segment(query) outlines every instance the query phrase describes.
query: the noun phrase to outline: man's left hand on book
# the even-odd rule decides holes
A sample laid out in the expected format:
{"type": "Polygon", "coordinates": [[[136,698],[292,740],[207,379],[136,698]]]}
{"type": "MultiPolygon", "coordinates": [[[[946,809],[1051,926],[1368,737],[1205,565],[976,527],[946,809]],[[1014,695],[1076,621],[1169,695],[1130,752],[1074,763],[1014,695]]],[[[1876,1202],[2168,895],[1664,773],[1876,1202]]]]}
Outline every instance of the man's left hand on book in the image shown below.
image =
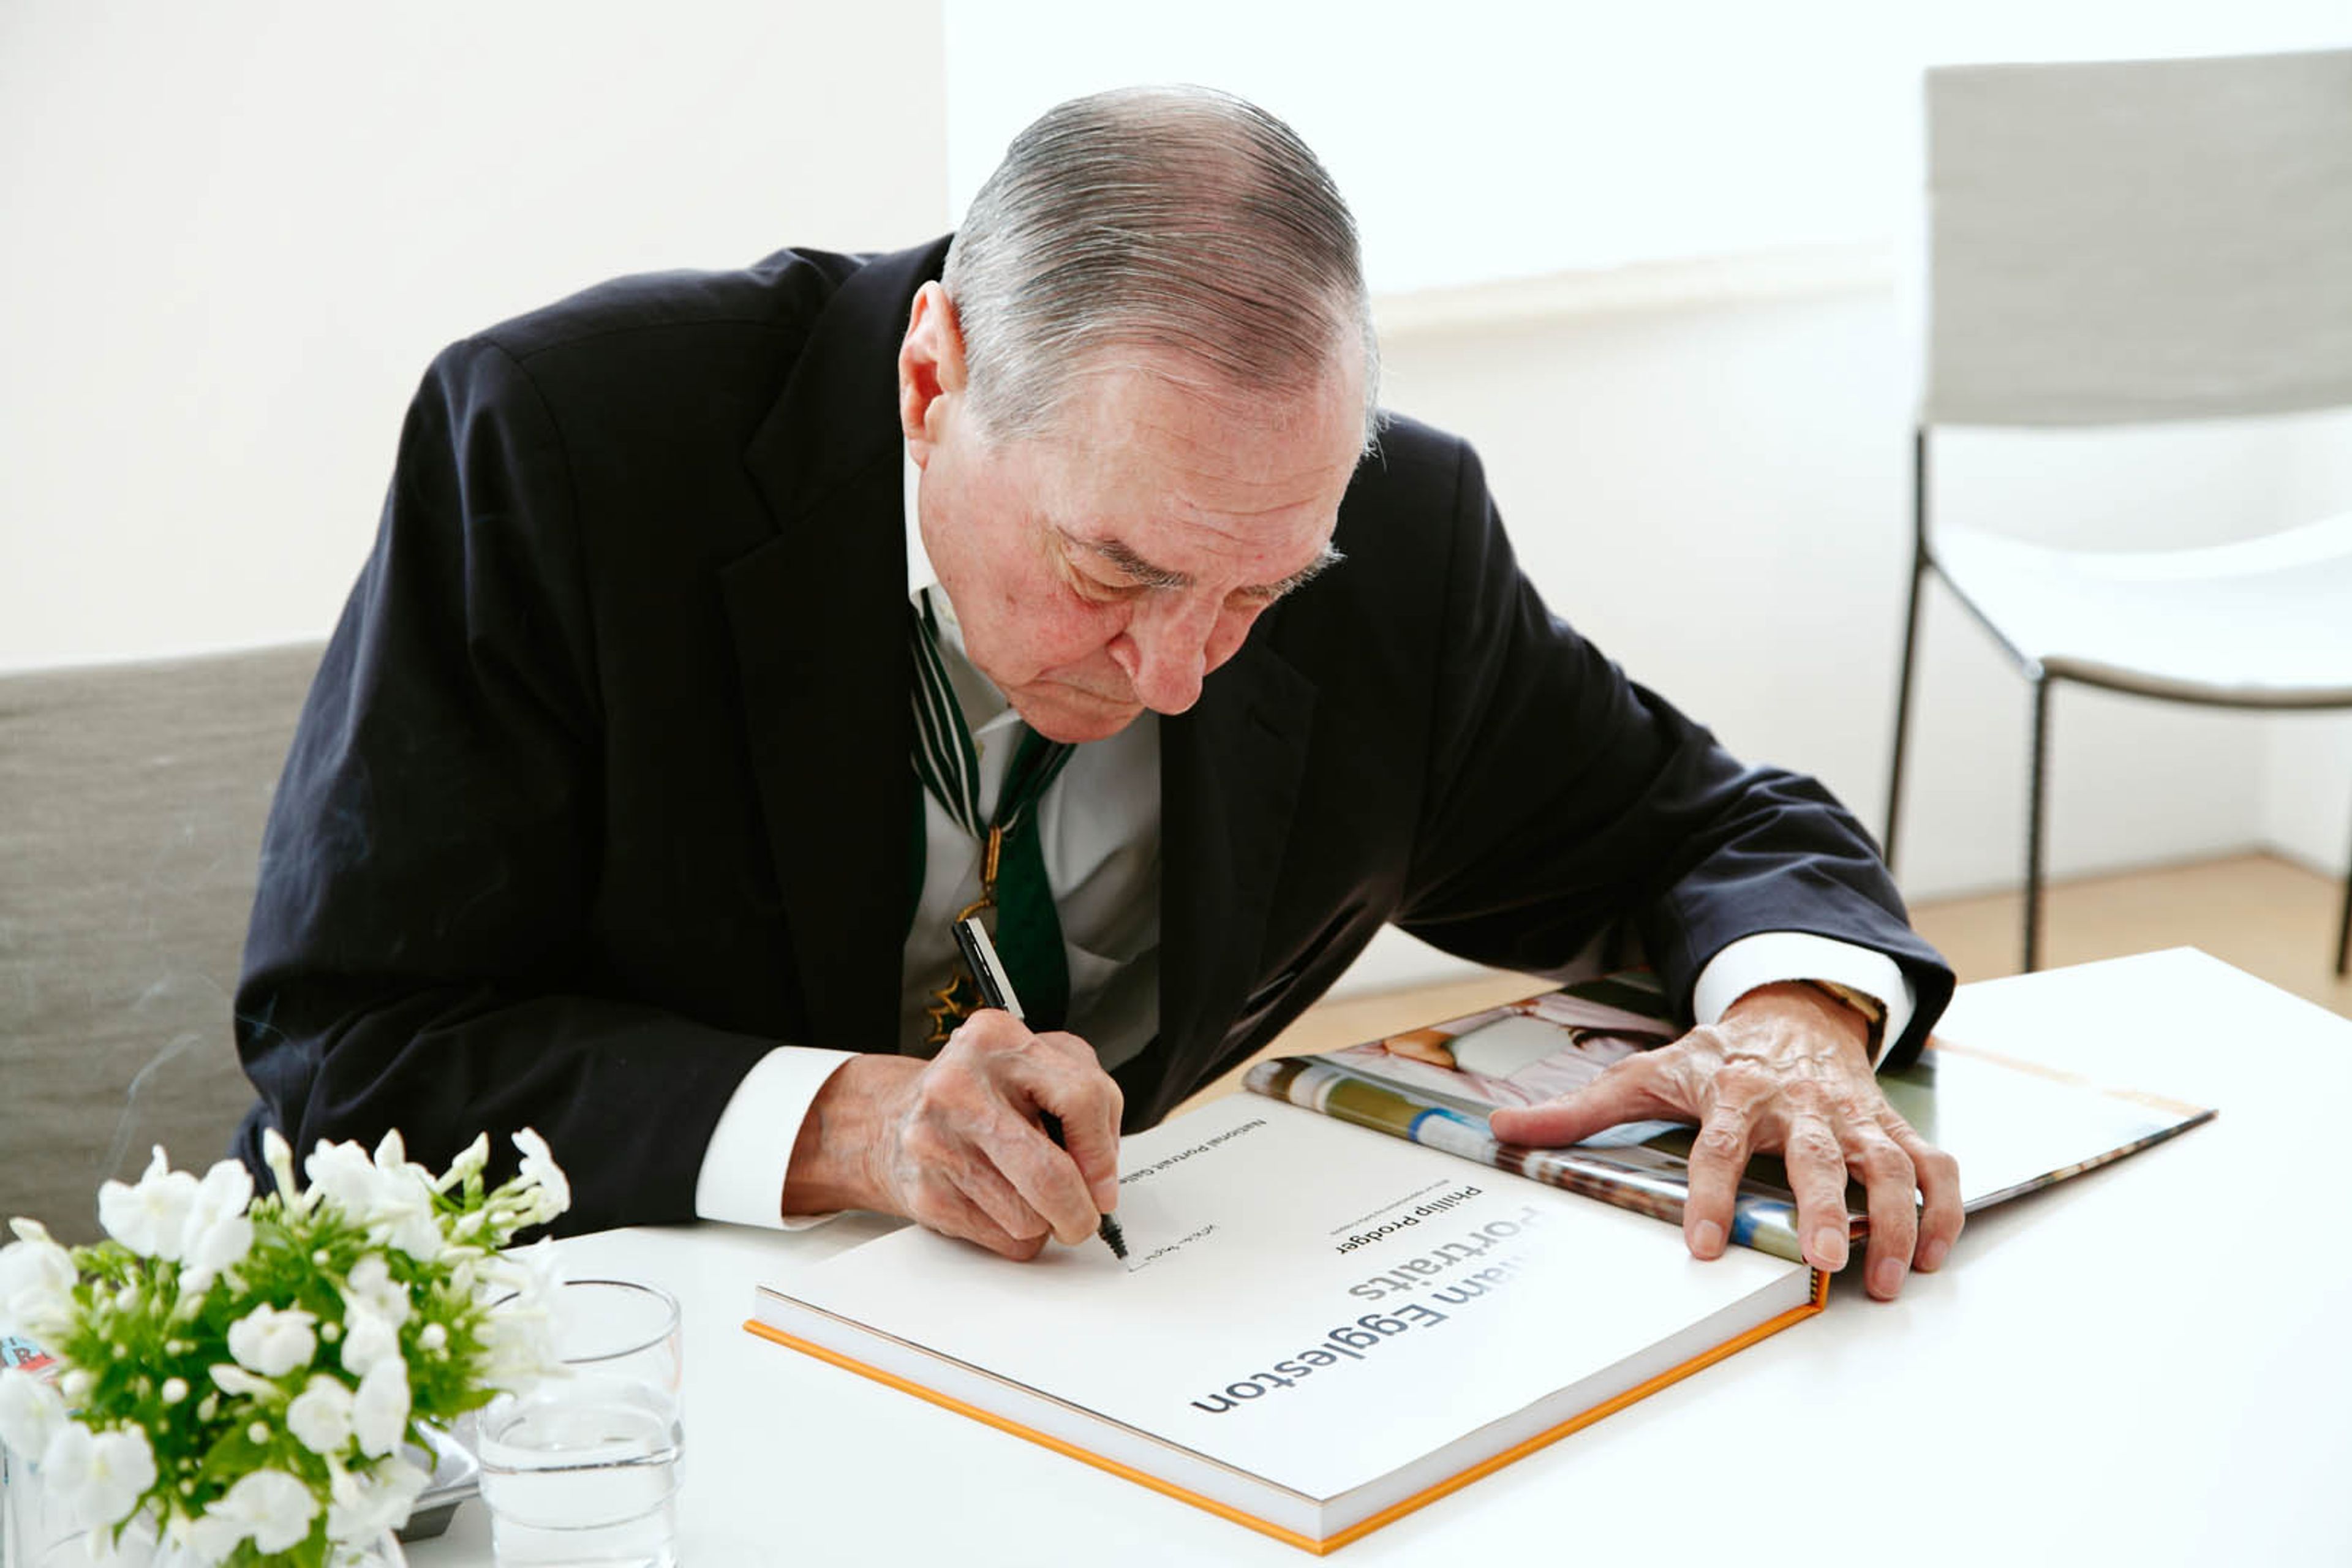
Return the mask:
{"type": "Polygon", "coordinates": [[[1893,1299],[1912,1268],[1931,1271],[1942,1264],[1963,1222],[1957,1162],[1920,1136],[1885,1099],[1869,1058],[1867,1022],[1853,1009],[1807,984],[1781,984],[1759,987],[1738,999],[1717,1024],[1694,1029],[1677,1041],[1620,1061],[1582,1089],[1535,1107],[1495,1111],[1490,1121],[1496,1137],[1522,1145],[1562,1147],[1623,1122],[1654,1119],[1689,1121],[1700,1128],[1691,1152],[1684,1231],[1692,1254],[1704,1259],[1720,1256],[1729,1238],[1738,1184],[1750,1157],[1764,1152],[1780,1155],[1797,1200],[1799,1230],[1806,1262],[1831,1272],[1849,1261],[1845,1194],[1849,1171],[1866,1189],[1870,1224],[1864,1282],[1873,1297],[1893,1299]]]}

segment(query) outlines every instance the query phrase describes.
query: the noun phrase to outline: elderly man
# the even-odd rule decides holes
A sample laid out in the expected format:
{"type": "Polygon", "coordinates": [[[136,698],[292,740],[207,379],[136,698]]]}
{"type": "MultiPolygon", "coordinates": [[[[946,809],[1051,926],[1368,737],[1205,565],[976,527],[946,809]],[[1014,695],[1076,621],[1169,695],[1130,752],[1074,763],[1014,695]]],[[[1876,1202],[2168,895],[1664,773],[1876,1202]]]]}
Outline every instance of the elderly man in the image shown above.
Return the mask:
{"type": "Polygon", "coordinates": [[[1867,837],[1811,780],[1742,765],[1550,616],[1517,570],[1474,455],[1453,437],[1373,412],[1377,360],[1350,217],[1319,163],[1280,121],[1220,94],[1149,89],[1064,104],[1020,136],[951,241],[879,258],[786,250],[741,272],[624,279],[458,342],[435,363],[409,416],[380,533],[310,695],[273,813],[237,1013],[241,1052],[262,1098],[241,1135],[249,1160],[266,1125],[301,1143],[394,1127],[435,1163],[482,1129],[536,1123],[572,1169],[578,1227],[702,1217],[777,1225],[853,1205],[898,1213],[1015,1258],[1086,1237],[1116,1198],[1116,1142],[1261,1046],[1327,987],[1385,921],[1480,962],[1559,971],[1630,931],[1699,1026],[1561,1102],[1495,1118],[1507,1139],[1570,1142],[1630,1117],[1699,1122],[1687,1242],[1703,1258],[1723,1249],[1734,1184],[1751,1151],[1785,1151],[1813,1263],[1843,1267],[1847,1171],[1868,1184],[1874,1294],[1940,1262],[1960,1223],[1954,1168],[1885,1106],[1872,1065],[1915,1054],[1952,980],[1913,933],[1867,837]],[[950,923],[974,907],[992,916],[1029,1022],[976,1005],[959,972],[950,923]]]}

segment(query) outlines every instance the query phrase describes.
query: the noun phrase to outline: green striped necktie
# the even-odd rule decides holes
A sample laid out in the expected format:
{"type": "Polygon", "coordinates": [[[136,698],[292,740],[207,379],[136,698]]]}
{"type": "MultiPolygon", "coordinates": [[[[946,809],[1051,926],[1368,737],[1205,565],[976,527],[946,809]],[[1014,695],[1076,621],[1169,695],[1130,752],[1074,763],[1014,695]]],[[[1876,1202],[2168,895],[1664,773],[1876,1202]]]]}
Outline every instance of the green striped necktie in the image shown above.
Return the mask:
{"type": "MultiPolygon", "coordinates": [[[[937,612],[928,587],[909,608],[916,677],[912,693],[915,728],[912,764],[925,789],[982,848],[981,898],[954,918],[992,910],[993,942],[1009,973],[1030,1029],[1041,1032],[1061,1028],[1067,1012],[1069,980],[1063,939],[1044,862],[1037,805],[1076,748],[1047,740],[1024,724],[1014,758],[1003,780],[992,820],[982,818],[978,753],[940,651],[937,612]]],[[[932,999],[929,1045],[935,1049],[981,1003],[973,980],[960,971],[932,999]]],[[[917,800],[914,830],[914,896],[919,903],[926,836],[920,798],[917,800]]]]}

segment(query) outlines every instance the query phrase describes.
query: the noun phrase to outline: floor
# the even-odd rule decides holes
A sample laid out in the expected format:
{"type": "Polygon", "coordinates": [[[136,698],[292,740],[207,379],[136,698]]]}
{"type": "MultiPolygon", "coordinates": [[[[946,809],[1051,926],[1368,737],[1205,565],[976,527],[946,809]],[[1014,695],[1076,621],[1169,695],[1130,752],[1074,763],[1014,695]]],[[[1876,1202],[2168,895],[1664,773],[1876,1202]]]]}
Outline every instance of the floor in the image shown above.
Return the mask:
{"type": "MultiPolygon", "coordinates": [[[[2249,855],[2060,883],[2046,889],[2043,917],[2044,967],[2054,967],[2160,948],[2194,945],[2275,985],[2352,1017],[2352,979],[2336,976],[2334,945],[2341,919],[2344,883],[2273,856],[2249,855]]],[[[1322,1003],[1297,1020],[1262,1055],[1279,1056],[1323,1052],[1528,994],[1542,982],[1496,971],[1459,981],[1322,1003]]],[[[1951,961],[1963,983],[2017,973],[2021,938],[2020,893],[1924,902],[1914,910],[1914,924],[1951,961]]],[[[1246,1063],[1186,1103],[1194,1104],[1236,1088],[1246,1063]]]]}
{"type": "MultiPolygon", "coordinates": [[[[2352,980],[2334,973],[2335,946],[2342,918],[2344,882],[2270,855],[2250,855],[2067,882],[2048,889],[2043,912],[2044,968],[2161,948],[2191,945],[2338,1014],[2352,1017],[2352,980]]],[[[2014,893],[1924,903],[1914,911],[1914,924],[1952,962],[1963,983],[2017,973],[2021,942],[2021,897],[2014,893]]]]}

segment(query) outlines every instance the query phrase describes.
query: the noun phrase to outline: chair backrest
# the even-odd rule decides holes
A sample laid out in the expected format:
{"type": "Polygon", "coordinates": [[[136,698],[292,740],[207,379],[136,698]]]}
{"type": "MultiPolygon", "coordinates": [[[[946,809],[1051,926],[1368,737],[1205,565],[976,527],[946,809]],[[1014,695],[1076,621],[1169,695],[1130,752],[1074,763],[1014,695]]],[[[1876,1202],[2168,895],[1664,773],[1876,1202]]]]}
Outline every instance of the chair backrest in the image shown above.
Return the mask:
{"type": "Polygon", "coordinates": [[[102,1178],[134,1177],[159,1142],[179,1168],[201,1170],[221,1157],[253,1091],[242,1076],[231,1037],[231,1003],[257,872],[261,832],[305,690],[322,651],[316,645],[174,662],[28,673],[0,678],[0,1215],[29,1214],[71,1242],[96,1238],[95,1192],[102,1178]]]}
{"type": "Polygon", "coordinates": [[[1927,72],[1928,312],[1923,424],[2010,426],[2087,425],[2278,413],[2352,404],[2352,49],[2303,54],[2110,63],[1956,67],[1927,72]]]}

